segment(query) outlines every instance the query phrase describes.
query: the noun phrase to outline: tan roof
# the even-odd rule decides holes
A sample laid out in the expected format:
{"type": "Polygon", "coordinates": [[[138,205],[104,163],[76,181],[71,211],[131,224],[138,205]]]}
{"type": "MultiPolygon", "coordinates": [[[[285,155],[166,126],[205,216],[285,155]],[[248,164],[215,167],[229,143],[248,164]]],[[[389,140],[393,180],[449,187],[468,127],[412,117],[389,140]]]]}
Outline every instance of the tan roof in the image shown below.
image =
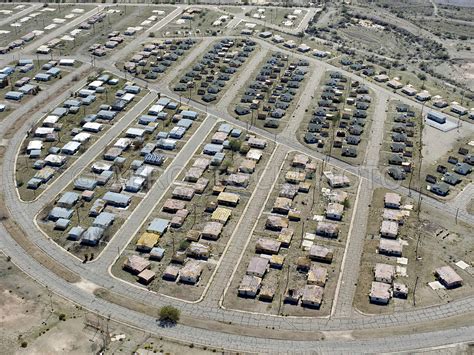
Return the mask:
{"type": "Polygon", "coordinates": [[[230,204],[235,205],[239,202],[240,198],[241,197],[237,194],[228,192],[220,192],[217,198],[218,203],[230,204]]]}
{"type": "Polygon", "coordinates": [[[220,222],[223,224],[225,224],[231,216],[232,214],[232,210],[226,208],[220,207],[219,207],[212,213],[211,218],[211,220],[216,222],[220,222]]]}
{"type": "Polygon", "coordinates": [[[171,199],[167,199],[164,204],[163,207],[163,211],[175,212],[182,209],[186,208],[186,204],[185,202],[181,200],[171,199]]]}

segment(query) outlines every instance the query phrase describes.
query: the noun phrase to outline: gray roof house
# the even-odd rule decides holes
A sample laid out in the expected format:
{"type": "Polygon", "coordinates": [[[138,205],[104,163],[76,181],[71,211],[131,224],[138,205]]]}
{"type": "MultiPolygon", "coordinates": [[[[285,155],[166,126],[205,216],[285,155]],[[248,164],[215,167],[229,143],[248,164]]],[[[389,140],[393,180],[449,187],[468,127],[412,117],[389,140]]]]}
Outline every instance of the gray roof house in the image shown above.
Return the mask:
{"type": "Polygon", "coordinates": [[[64,193],[58,201],[57,204],[59,207],[70,208],[74,206],[78,201],[80,197],[78,193],[67,191],[69,192],[64,193]]]}
{"type": "Polygon", "coordinates": [[[81,244],[92,246],[96,246],[98,244],[104,233],[104,231],[102,228],[91,226],[84,232],[81,240],[81,244]]]}
{"type": "Polygon", "coordinates": [[[48,219],[53,221],[57,221],[59,219],[70,219],[72,216],[74,211],[70,209],[68,209],[61,207],[55,207],[49,212],[48,217],[48,219]]]}
{"type": "Polygon", "coordinates": [[[159,218],[154,218],[147,228],[147,232],[156,233],[162,235],[165,233],[169,225],[169,221],[165,219],[159,218]]]}
{"type": "Polygon", "coordinates": [[[80,239],[85,230],[81,226],[77,226],[72,228],[71,228],[69,232],[68,233],[67,239],[76,241],[80,239]]]}
{"type": "Polygon", "coordinates": [[[103,199],[109,205],[117,207],[127,207],[131,201],[131,197],[124,194],[109,191],[104,194],[103,199]]]}
{"type": "Polygon", "coordinates": [[[115,215],[111,213],[107,212],[101,212],[94,220],[92,225],[95,227],[99,227],[105,230],[106,229],[111,225],[112,225],[115,219],[115,215]]]}

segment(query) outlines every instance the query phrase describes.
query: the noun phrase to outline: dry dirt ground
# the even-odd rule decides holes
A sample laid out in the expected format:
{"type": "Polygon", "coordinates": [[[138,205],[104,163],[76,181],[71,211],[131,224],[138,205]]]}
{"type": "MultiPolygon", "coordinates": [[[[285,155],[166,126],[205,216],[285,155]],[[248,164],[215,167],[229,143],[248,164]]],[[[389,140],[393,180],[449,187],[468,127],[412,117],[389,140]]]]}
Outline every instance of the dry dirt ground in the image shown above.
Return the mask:
{"type": "Polygon", "coordinates": [[[4,255],[0,253],[0,354],[95,354],[103,349],[103,343],[108,342],[104,354],[131,354],[137,352],[141,354],[151,354],[155,353],[170,354],[204,354],[217,353],[217,349],[204,349],[191,345],[178,344],[126,326],[101,318],[86,311],[49,292],[43,287],[27,276],[20,270],[4,255]],[[110,336],[108,341],[104,335],[103,331],[108,327],[110,336]],[[118,335],[122,340],[114,339],[118,335]]]}

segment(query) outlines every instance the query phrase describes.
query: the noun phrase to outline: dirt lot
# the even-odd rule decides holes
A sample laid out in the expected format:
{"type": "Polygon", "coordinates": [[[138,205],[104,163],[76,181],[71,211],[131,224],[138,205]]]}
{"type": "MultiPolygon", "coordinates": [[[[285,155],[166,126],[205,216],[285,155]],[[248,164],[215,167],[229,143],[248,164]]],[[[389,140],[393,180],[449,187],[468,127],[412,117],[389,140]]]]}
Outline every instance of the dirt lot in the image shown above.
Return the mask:
{"type": "Polygon", "coordinates": [[[350,187],[339,189],[348,193],[343,219],[337,223],[339,227],[339,236],[335,238],[327,238],[315,235],[313,243],[333,249],[334,257],[331,264],[315,262],[314,265],[328,269],[328,278],[324,290],[324,296],[322,306],[318,309],[306,308],[285,303],[284,298],[287,289],[304,287],[307,277],[306,273],[296,270],[297,258],[307,256],[309,252],[303,249],[302,244],[307,233],[314,234],[318,223],[315,217],[320,215],[323,220],[329,221],[323,218],[328,200],[320,190],[330,188],[324,177],[320,180],[321,169],[329,170],[328,166],[324,169],[321,164],[317,163],[316,173],[305,180],[312,185],[308,193],[298,193],[292,202],[292,208],[301,211],[301,219],[297,221],[290,221],[289,226],[295,231],[289,248],[281,248],[279,255],[283,255],[285,259],[282,269],[273,268],[264,276],[262,284],[275,284],[276,289],[273,301],[264,301],[257,299],[239,297],[237,291],[251,258],[256,255],[255,246],[258,238],[265,237],[273,239],[277,237],[277,233],[271,231],[264,226],[266,221],[271,212],[282,185],[285,181],[285,175],[288,170],[302,171],[290,166],[295,153],[290,153],[281,168],[276,184],[267,201],[265,207],[256,224],[254,232],[224,300],[224,304],[227,308],[238,309],[255,312],[296,316],[310,316],[319,317],[329,315],[331,308],[340,268],[351,220],[357,187],[357,180],[354,176],[350,175],[350,187]]]}
{"type": "Polygon", "coordinates": [[[2,296],[0,302],[0,309],[2,328],[0,335],[0,353],[5,354],[90,354],[99,352],[105,347],[105,353],[119,353],[130,354],[140,349],[149,350],[146,354],[158,352],[172,354],[211,354],[211,349],[203,348],[172,342],[112,321],[108,321],[70,303],[50,292],[24,274],[1,253],[0,260],[0,292],[2,296]],[[109,338],[104,332],[109,328],[109,338]]]}
{"type": "MultiPolygon", "coordinates": [[[[404,246],[402,256],[408,259],[407,265],[400,264],[396,258],[382,255],[376,252],[380,238],[379,230],[382,220],[384,194],[390,190],[375,189],[368,219],[373,222],[368,224],[368,228],[362,258],[354,305],[360,312],[374,314],[395,312],[399,310],[408,310],[414,307],[426,307],[437,304],[446,303],[454,299],[463,298],[473,293],[474,277],[472,263],[474,252],[474,241],[465,237],[470,234],[470,227],[459,221],[457,225],[453,217],[444,215],[443,211],[433,209],[423,204],[418,218],[416,205],[399,230],[399,237],[408,243],[404,246]],[[371,304],[367,296],[374,278],[373,269],[376,263],[384,263],[399,267],[407,270],[399,270],[395,281],[408,285],[408,299],[403,299],[392,298],[387,306],[371,304]],[[435,291],[426,283],[435,281],[434,269],[446,265],[450,266],[464,279],[464,285],[460,288],[448,290],[443,289],[435,291]],[[453,264],[460,260],[471,263],[471,267],[465,270],[461,269],[453,264]],[[401,276],[404,271],[407,276],[401,276]]],[[[402,205],[413,205],[417,202],[407,198],[402,198],[402,205]]]]}
{"type": "MultiPolygon", "coordinates": [[[[245,158],[245,154],[226,152],[227,160],[218,167],[210,166],[201,177],[209,179],[209,185],[202,194],[195,194],[191,202],[186,203],[190,213],[181,228],[170,228],[159,240],[157,245],[166,251],[162,261],[152,261],[151,269],[158,275],[147,287],[151,290],[167,295],[193,301],[197,300],[202,294],[222,255],[224,250],[232,235],[265,167],[274,148],[273,142],[268,141],[262,157],[250,179],[250,183],[247,188],[227,186],[225,191],[235,193],[240,196],[240,200],[236,207],[231,208],[232,215],[225,225],[220,236],[217,241],[200,239],[199,243],[209,246],[211,250],[209,258],[205,262],[203,272],[198,283],[194,285],[163,280],[162,275],[175,253],[186,251],[190,243],[186,238],[187,234],[190,230],[202,231],[204,225],[211,220],[211,213],[205,210],[211,202],[216,202],[216,196],[211,189],[217,181],[223,181],[229,173],[237,169],[245,158]]],[[[137,282],[137,277],[121,269],[127,256],[139,254],[144,257],[148,257],[147,253],[137,253],[136,248],[136,242],[154,218],[163,218],[169,220],[173,217],[173,214],[161,211],[166,200],[172,197],[172,191],[178,186],[184,186],[193,187],[192,183],[184,181],[185,174],[197,158],[211,158],[207,155],[201,154],[204,144],[208,143],[220,124],[219,123],[183,170],[155,208],[148,219],[140,228],[127,247],[124,253],[113,266],[113,273],[117,276],[133,283],[137,282]]],[[[239,138],[240,142],[245,142],[245,133],[239,138]]]]}

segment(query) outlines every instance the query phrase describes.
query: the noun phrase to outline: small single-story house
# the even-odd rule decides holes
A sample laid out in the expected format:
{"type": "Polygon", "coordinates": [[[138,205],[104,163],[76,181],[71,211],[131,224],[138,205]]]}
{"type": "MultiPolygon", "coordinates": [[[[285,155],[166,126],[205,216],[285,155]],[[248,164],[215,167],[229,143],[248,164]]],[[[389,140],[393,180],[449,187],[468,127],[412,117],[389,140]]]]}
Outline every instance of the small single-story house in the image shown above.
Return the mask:
{"type": "Polygon", "coordinates": [[[463,285],[463,279],[449,266],[444,266],[436,269],[434,273],[435,275],[438,279],[445,287],[449,289],[459,287],[463,285]]]}
{"type": "Polygon", "coordinates": [[[371,289],[369,295],[369,299],[371,303],[380,304],[381,304],[385,305],[389,303],[391,297],[391,293],[390,292],[391,286],[388,284],[380,282],[372,282],[371,287],[371,289]]]}
{"type": "Polygon", "coordinates": [[[374,272],[374,277],[375,281],[390,284],[392,283],[395,277],[395,267],[391,265],[382,263],[378,263],[375,265],[374,272]]]}

